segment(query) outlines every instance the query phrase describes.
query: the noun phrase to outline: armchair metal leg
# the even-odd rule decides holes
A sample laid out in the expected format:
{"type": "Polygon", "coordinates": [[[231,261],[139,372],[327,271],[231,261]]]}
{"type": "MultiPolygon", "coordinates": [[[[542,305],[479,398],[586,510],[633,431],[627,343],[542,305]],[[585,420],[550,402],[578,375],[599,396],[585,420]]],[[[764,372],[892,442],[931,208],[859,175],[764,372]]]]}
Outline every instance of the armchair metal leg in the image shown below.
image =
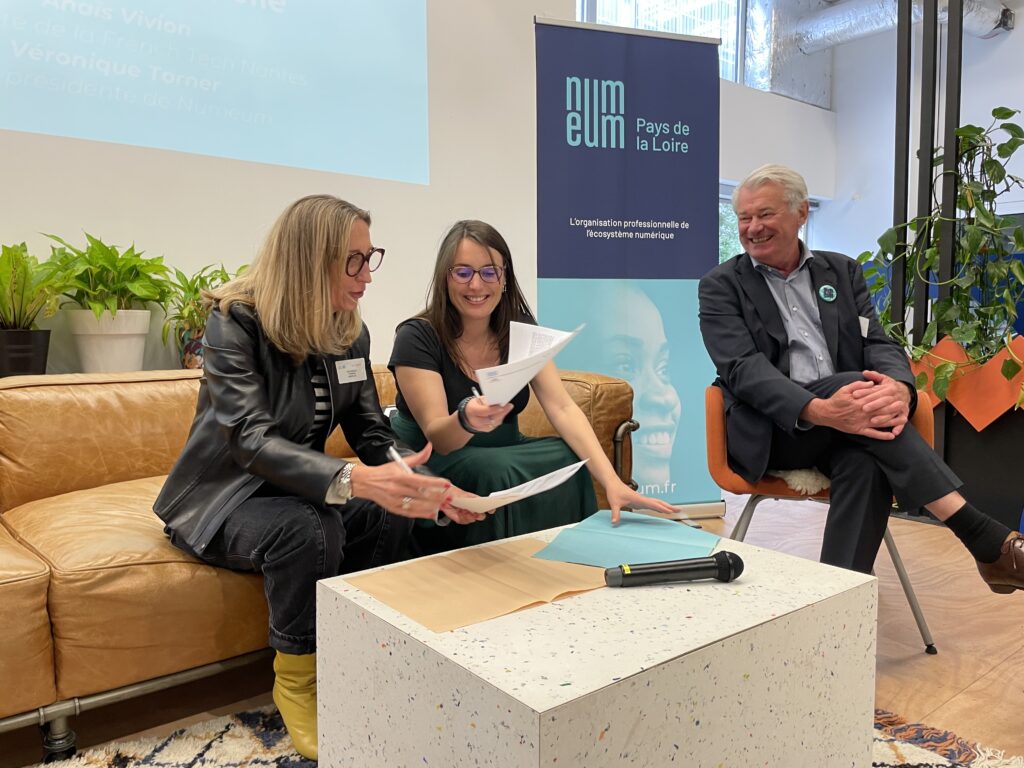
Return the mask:
{"type": "Polygon", "coordinates": [[[937,649],[934,643],[931,633],[896,545],[887,527],[884,536],[884,541],[921,635],[925,648],[926,653],[932,655],[937,654],[937,649]]]}
{"type": "Polygon", "coordinates": [[[746,535],[752,516],[757,505],[763,500],[770,497],[758,494],[755,494],[750,496],[737,522],[728,538],[738,541],[743,541],[746,535]]]}

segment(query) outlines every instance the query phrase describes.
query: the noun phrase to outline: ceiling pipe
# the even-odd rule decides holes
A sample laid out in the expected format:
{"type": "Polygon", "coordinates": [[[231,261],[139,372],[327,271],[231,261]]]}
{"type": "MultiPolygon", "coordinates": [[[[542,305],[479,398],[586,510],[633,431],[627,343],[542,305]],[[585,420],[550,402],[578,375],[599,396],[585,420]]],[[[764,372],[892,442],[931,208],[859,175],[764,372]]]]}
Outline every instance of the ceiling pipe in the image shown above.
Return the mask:
{"type": "MultiPolygon", "coordinates": [[[[800,52],[810,54],[830,48],[836,45],[865,37],[895,28],[897,19],[897,0],[848,0],[821,9],[801,19],[794,28],[794,37],[800,52]]],[[[963,32],[976,37],[987,38],[1014,28],[1014,12],[1004,6],[997,0],[963,0],[963,32]]],[[[912,22],[922,19],[922,6],[916,1],[912,9],[912,22]]],[[[946,3],[941,3],[939,10],[939,22],[945,24],[947,15],[946,3]]]]}

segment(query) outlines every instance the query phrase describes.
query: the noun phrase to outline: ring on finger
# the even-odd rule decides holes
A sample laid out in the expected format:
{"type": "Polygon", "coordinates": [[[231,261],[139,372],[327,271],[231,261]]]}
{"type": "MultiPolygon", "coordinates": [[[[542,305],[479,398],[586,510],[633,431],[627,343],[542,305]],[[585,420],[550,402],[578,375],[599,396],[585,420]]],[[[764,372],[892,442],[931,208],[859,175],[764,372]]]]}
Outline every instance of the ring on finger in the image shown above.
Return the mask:
{"type": "Polygon", "coordinates": [[[401,501],[401,509],[404,511],[408,510],[413,501],[413,498],[409,496],[404,496],[401,501]]]}

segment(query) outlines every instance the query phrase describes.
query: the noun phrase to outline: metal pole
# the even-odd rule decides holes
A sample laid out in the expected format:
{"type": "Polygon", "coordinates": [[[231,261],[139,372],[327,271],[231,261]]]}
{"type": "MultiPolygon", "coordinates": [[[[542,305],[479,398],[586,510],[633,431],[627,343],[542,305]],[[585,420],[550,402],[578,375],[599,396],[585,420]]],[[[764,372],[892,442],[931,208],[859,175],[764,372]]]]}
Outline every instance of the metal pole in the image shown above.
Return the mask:
{"type": "MultiPolygon", "coordinates": [[[[958,139],[956,134],[960,121],[963,27],[963,0],[948,0],[945,89],[943,140],[944,147],[941,210],[942,221],[940,225],[939,235],[938,300],[950,296],[950,281],[953,274],[953,257],[956,234],[955,220],[957,195],[958,139]]],[[[949,410],[948,404],[936,411],[934,446],[937,453],[945,458],[949,410]]]]}
{"type": "MultiPolygon", "coordinates": [[[[906,243],[907,228],[902,225],[906,222],[909,190],[911,47],[912,22],[911,18],[912,0],[899,0],[897,11],[897,39],[894,184],[893,193],[893,225],[896,229],[897,243],[906,243]]],[[[906,313],[905,247],[896,246],[890,279],[890,320],[894,322],[901,321],[906,313]]]]}
{"type": "MultiPolygon", "coordinates": [[[[926,217],[932,209],[933,191],[933,171],[931,162],[935,147],[936,75],[938,8],[938,0],[924,0],[921,80],[920,135],[918,162],[917,217],[926,217]]],[[[915,343],[920,343],[927,325],[928,313],[928,284],[921,280],[916,280],[914,290],[914,317],[911,338],[915,343]]],[[[916,238],[925,238],[925,243],[917,243],[924,248],[931,240],[931,232],[917,231],[916,238]]]]}
{"type": "Polygon", "coordinates": [[[961,77],[962,64],[963,0],[948,0],[946,81],[943,138],[944,149],[941,213],[943,219],[939,235],[939,279],[938,298],[944,298],[950,295],[949,281],[952,277],[955,230],[954,223],[958,190],[956,175],[957,168],[958,142],[956,134],[960,121],[961,77]]]}

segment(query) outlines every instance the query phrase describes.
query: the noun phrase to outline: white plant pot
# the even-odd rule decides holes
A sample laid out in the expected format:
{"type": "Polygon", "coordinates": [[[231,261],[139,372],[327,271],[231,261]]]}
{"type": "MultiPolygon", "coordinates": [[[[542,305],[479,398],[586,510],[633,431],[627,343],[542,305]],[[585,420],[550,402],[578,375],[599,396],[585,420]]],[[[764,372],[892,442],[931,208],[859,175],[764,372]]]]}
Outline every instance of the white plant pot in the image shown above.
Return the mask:
{"type": "Polygon", "coordinates": [[[98,320],[91,310],[66,310],[70,332],[74,337],[83,371],[87,373],[129,371],[142,370],[146,342],[150,323],[150,310],[119,310],[114,316],[105,311],[98,320]]]}

